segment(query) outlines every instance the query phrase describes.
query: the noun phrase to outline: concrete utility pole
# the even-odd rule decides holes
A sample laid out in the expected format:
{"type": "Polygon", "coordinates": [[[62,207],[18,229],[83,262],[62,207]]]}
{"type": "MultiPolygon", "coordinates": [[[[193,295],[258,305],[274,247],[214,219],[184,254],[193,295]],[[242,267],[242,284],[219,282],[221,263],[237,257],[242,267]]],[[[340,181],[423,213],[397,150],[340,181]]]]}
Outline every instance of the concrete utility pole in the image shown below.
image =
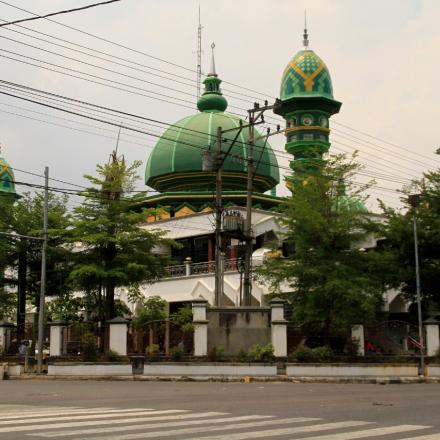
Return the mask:
{"type": "Polygon", "coordinates": [[[43,351],[44,317],[46,282],[46,259],[48,235],[48,221],[49,183],[49,168],[45,166],[45,173],[44,171],[45,181],[44,206],[43,209],[43,243],[42,250],[41,273],[40,295],[39,308],[38,331],[38,336],[37,347],[38,351],[37,364],[37,371],[40,375],[42,371],[43,351]]]}
{"type": "MultiPolygon", "coordinates": [[[[267,110],[273,109],[276,104],[270,106],[266,100],[264,106],[260,107],[258,103],[255,103],[254,108],[248,111],[249,126],[249,137],[247,149],[248,150],[247,165],[247,195],[246,202],[245,245],[244,272],[243,283],[243,305],[250,306],[252,297],[252,275],[251,277],[252,267],[253,239],[252,222],[252,204],[253,182],[256,172],[254,168],[254,161],[253,156],[255,139],[254,132],[254,128],[256,124],[264,123],[263,113],[267,110]]],[[[262,149],[258,163],[261,159],[264,151],[262,149]]],[[[279,129],[275,134],[279,133],[279,129]]]]}
{"type": "Polygon", "coordinates": [[[252,203],[253,181],[253,177],[254,173],[253,168],[254,129],[254,114],[252,110],[248,110],[249,120],[249,133],[247,163],[247,186],[246,209],[245,234],[246,239],[245,246],[244,272],[243,283],[243,305],[247,306],[251,306],[251,295],[252,289],[251,272],[253,247],[252,236],[252,203]]]}
{"type": "Polygon", "coordinates": [[[215,242],[215,293],[214,304],[218,307],[221,303],[223,292],[223,282],[222,284],[223,276],[222,271],[223,267],[222,262],[222,216],[222,131],[221,127],[217,127],[215,168],[216,170],[216,200],[215,207],[216,211],[215,242]]]}
{"type": "Polygon", "coordinates": [[[418,329],[420,349],[420,358],[419,375],[424,375],[424,345],[423,323],[422,318],[421,295],[420,270],[419,263],[418,243],[417,222],[417,208],[420,203],[420,194],[413,194],[408,196],[409,203],[413,209],[413,225],[414,243],[415,261],[416,283],[416,295],[418,318],[418,329]]]}

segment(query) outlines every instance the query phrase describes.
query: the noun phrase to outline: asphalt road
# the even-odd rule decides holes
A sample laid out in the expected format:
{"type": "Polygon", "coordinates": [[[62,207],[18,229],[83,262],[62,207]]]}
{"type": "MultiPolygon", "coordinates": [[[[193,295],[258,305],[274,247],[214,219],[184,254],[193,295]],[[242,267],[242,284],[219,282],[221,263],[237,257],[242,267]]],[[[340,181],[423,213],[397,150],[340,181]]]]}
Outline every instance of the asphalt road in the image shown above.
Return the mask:
{"type": "Polygon", "coordinates": [[[143,438],[236,440],[257,438],[272,439],[345,440],[359,438],[395,440],[399,439],[440,440],[440,384],[382,385],[332,384],[253,383],[147,382],[89,381],[12,381],[0,381],[0,440],[25,440],[49,438],[66,439],[126,440],[143,438]]]}

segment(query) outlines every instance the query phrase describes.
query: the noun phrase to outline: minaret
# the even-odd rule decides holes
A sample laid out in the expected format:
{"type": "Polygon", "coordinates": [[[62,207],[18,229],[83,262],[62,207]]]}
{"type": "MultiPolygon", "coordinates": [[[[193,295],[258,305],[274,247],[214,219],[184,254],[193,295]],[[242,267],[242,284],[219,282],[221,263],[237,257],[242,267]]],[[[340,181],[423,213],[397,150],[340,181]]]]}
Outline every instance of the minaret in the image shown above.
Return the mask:
{"type": "Polygon", "coordinates": [[[14,199],[20,197],[16,194],[15,187],[15,181],[14,174],[11,168],[6,160],[2,157],[1,144],[0,147],[0,197],[11,197],[14,199]]]}
{"type": "Polygon", "coordinates": [[[211,48],[212,52],[211,56],[211,60],[209,72],[203,83],[205,86],[204,92],[197,102],[197,106],[200,111],[224,112],[228,106],[226,98],[222,95],[220,87],[221,81],[217,74],[215,66],[214,50],[216,44],[212,43],[211,48]]]}
{"type": "Polygon", "coordinates": [[[322,59],[309,49],[309,37],[306,21],[303,36],[303,50],[299,51],[288,64],[283,74],[281,83],[280,98],[274,110],[286,120],[286,150],[293,155],[294,160],[289,163],[293,171],[311,173],[321,166],[323,154],[330,148],[329,135],[329,119],[333,114],[338,113],[341,106],[340,102],[334,100],[330,74],[322,59]]]}

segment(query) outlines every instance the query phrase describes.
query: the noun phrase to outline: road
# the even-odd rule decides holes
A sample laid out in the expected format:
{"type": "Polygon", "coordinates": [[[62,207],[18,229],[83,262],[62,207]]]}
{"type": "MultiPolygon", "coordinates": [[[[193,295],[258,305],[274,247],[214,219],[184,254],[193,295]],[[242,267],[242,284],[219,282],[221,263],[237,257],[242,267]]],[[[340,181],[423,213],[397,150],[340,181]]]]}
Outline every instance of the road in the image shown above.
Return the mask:
{"type": "Polygon", "coordinates": [[[440,384],[387,385],[262,383],[139,382],[105,381],[28,381],[0,381],[0,440],[71,439],[121,440],[140,439],[185,439],[223,440],[262,439],[346,440],[362,438],[374,440],[440,440],[440,384]]]}

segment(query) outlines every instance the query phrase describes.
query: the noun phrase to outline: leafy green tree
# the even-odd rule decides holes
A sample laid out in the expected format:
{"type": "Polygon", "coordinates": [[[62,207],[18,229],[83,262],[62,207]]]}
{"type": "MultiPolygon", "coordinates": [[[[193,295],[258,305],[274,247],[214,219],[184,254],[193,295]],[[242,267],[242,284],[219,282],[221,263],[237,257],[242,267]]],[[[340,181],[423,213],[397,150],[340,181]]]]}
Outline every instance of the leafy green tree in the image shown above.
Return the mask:
{"type": "MultiPolygon", "coordinates": [[[[12,318],[16,304],[16,298],[14,293],[7,288],[10,281],[7,274],[8,260],[8,256],[10,253],[13,240],[8,236],[0,234],[0,320],[12,318]]],[[[11,228],[12,220],[13,204],[15,200],[11,195],[7,194],[7,195],[0,193],[0,232],[7,233],[13,232],[11,228]]]]}
{"type": "Polygon", "coordinates": [[[409,187],[404,188],[402,200],[404,204],[403,209],[395,209],[383,206],[386,221],[381,232],[384,238],[381,247],[382,254],[390,261],[384,274],[386,281],[393,287],[400,288],[407,300],[414,301],[416,294],[415,261],[413,230],[413,209],[408,202],[408,195],[413,194],[420,194],[419,205],[417,209],[417,219],[421,285],[422,297],[427,308],[430,303],[433,308],[440,310],[440,292],[438,288],[438,281],[440,277],[440,169],[425,173],[422,179],[416,181],[409,187]]]}
{"type": "Polygon", "coordinates": [[[73,228],[71,232],[71,241],[76,243],[75,262],[70,278],[74,287],[93,297],[100,321],[115,317],[115,303],[114,294],[117,287],[129,287],[157,279],[162,274],[167,257],[153,253],[155,246],[167,242],[161,232],[150,232],[140,227],[145,220],[147,213],[133,209],[142,201],[144,196],[133,191],[137,179],[136,170],[142,163],[137,161],[130,165],[126,164],[125,160],[114,152],[108,164],[97,166],[97,177],[85,176],[93,186],[84,192],[85,202],[75,210],[73,228]]]}
{"type": "MultiPolygon", "coordinates": [[[[22,338],[26,300],[31,300],[38,309],[39,301],[41,270],[41,241],[17,237],[10,241],[5,257],[7,266],[16,269],[13,276],[4,281],[16,287],[18,292],[17,311],[18,338],[22,338]]],[[[67,196],[49,193],[47,267],[47,273],[46,292],[48,296],[66,295],[69,291],[68,277],[70,251],[66,243],[65,235],[70,226],[70,217],[67,207],[67,196]]],[[[9,218],[9,229],[16,234],[35,237],[43,237],[43,211],[44,195],[40,193],[25,193],[12,207],[9,218]]]]}
{"type": "Polygon", "coordinates": [[[259,271],[259,275],[270,284],[275,296],[283,295],[292,305],[294,322],[304,324],[316,324],[321,330],[324,336],[328,336],[331,329],[346,328],[352,324],[368,322],[374,318],[385,288],[383,281],[377,274],[379,261],[375,251],[366,251],[361,247],[364,240],[377,230],[377,225],[367,212],[363,204],[365,198],[362,194],[369,185],[358,186],[353,183],[353,178],[360,167],[355,160],[355,156],[348,158],[344,155],[328,156],[321,166],[304,172],[300,170],[288,177],[288,185],[292,191],[292,196],[286,198],[284,205],[285,216],[282,221],[286,230],[284,240],[294,252],[286,258],[273,258],[268,260],[259,271]]]}

